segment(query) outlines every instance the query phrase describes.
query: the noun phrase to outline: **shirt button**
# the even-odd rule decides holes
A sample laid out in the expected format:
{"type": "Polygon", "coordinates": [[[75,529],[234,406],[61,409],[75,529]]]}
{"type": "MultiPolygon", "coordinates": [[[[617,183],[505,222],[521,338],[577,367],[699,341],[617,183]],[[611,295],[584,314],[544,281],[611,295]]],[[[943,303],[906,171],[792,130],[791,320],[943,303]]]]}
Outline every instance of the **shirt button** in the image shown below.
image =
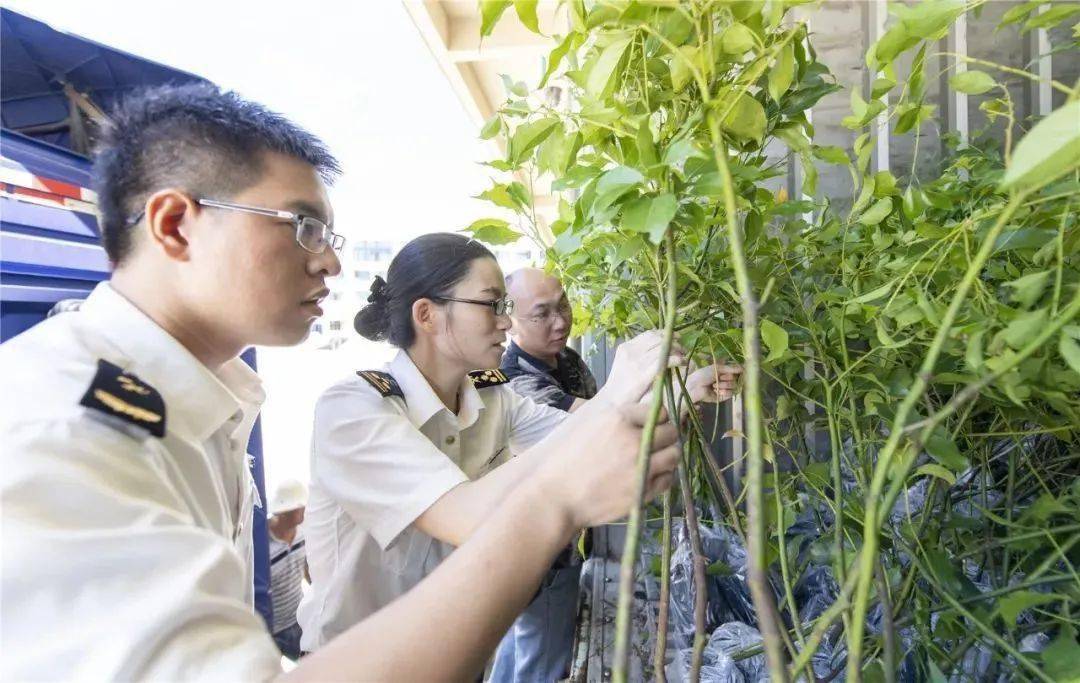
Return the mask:
{"type": "Polygon", "coordinates": [[[456,442],[456,437],[452,435],[446,437],[445,442],[448,445],[452,445],[456,442]]]}

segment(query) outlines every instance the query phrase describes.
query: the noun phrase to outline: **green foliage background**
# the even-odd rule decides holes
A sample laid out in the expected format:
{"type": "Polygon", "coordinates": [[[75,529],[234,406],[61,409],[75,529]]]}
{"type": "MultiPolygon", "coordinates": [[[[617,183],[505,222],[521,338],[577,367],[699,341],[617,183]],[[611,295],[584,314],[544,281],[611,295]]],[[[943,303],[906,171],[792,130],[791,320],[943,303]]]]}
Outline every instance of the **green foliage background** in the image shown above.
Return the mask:
{"type": "MultiPolygon", "coordinates": [[[[954,138],[937,177],[901,177],[869,167],[880,117],[891,120],[894,135],[915,134],[938,113],[927,101],[927,59],[959,16],[981,12],[982,1],[942,0],[893,5],[889,29],[865,56],[875,78],[868,93],[854,89],[844,126],[859,133],[851,149],[816,145],[808,110],[839,87],[813,49],[813,36],[789,11],[802,1],[572,1],[565,3],[572,31],[554,40],[540,88],[559,75],[574,93],[570,107],[549,107],[524,84],[507,81],[509,100],[483,128],[482,137],[505,136],[507,155],[489,165],[508,175],[481,196],[519,215],[519,225],[489,218],[470,226],[475,237],[498,245],[528,235],[546,247],[551,267],[574,290],[577,327],[621,337],[664,326],[703,363],[724,357],[747,364],[748,487],[735,497],[707,453],[708,429],[694,421],[687,425],[683,495],[715,503],[750,544],[754,595],[773,678],[799,676],[827,629],[842,628],[848,647],[847,675],[892,678],[904,657],[926,678],[946,677],[974,643],[990,649],[1000,666],[1022,679],[1066,679],[1080,671],[1075,631],[1080,611],[1080,326],[1080,177],[1080,84],[1051,83],[1066,102],[1040,121],[1017,121],[1003,73],[1037,77],[1007,65],[971,60],[948,81],[955,91],[989,96],[980,106],[991,122],[1005,122],[1010,135],[962,144],[954,138]],[[830,566],[842,587],[833,608],[813,623],[800,621],[790,591],[804,570],[787,530],[799,513],[816,513],[827,530],[808,562],[830,566]],[[849,169],[855,202],[843,214],[815,190],[821,163],[849,169]],[[773,144],[785,145],[802,164],[803,198],[766,190],[767,181],[787,172],[764,153],[773,144]],[[536,221],[531,188],[545,175],[562,194],[557,219],[547,228],[536,221]],[[930,503],[896,525],[888,519],[894,504],[923,479],[930,503]],[[1020,654],[1019,640],[1037,630],[1054,637],[1045,652],[1020,654]],[[865,633],[866,613],[880,601],[890,613],[880,636],[865,633]],[[902,652],[894,631],[914,623],[919,636],[913,649],[902,652]],[[827,435],[830,446],[823,460],[806,441],[807,427],[827,435]],[[990,592],[979,592],[968,578],[975,569],[989,577],[990,592]],[[778,602],[764,587],[767,573],[784,588],[778,602]],[[911,58],[911,74],[900,83],[895,63],[911,58]]],[[[1072,55],[1080,44],[1080,4],[1027,2],[1007,11],[998,30],[1023,31],[1073,25],[1072,55]]],[[[485,35],[512,4],[522,23],[538,33],[535,2],[481,2],[485,35]]],[[[669,401],[678,400],[680,377],[671,375],[669,401]]]]}

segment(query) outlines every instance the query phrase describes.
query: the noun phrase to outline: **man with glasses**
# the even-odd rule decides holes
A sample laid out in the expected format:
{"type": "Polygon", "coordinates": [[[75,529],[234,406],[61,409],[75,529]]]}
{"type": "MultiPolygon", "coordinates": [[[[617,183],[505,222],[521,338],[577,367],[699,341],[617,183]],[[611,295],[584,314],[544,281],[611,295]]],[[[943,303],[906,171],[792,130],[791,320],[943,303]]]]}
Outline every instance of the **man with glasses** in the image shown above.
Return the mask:
{"type": "Polygon", "coordinates": [[[597,393],[596,380],[582,359],[567,343],[573,323],[572,309],[561,282],[538,268],[521,268],[506,277],[507,291],[515,306],[512,316],[511,341],[503,357],[501,369],[510,380],[515,391],[536,401],[566,411],[573,411],[597,393]]]}
{"type": "MultiPolygon", "coordinates": [[[[271,111],[207,84],[156,89],[128,98],[110,117],[102,132],[94,171],[102,242],[113,265],[111,280],[97,286],[79,310],[55,316],[0,346],[0,495],[3,501],[0,680],[265,680],[282,674],[280,653],[253,607],[251,523],[256,497],[245,448],[264,395],[259,379],[238,357],[250,345],[294,345],[306,337],[340,265],[326,185],[338,172],[338,164],[318,139],[271,111]]],[[[412,590],[300,662],[290,677],[311,680],[466,680],[476,675],[559,551],[578,529],[623,516],[633,502],[633,468],[645,413],[636,403],[651,379],[644,363],[622,397],[578,413],[537,448],[543,463],[447,561],[412,590]],[[505,552],[523,536],[530,542],[505,552]]],[[[675,430],[667,423],[656,432],[648,490],[651,496],[669,486],[678,457],[675,430]]]]}
{"type": "MultiPolygon", "coordinates": [[[[594,377],[580,356],[567,343],[573,321],[571,306],[560,280],[536,268],[522,268],[506,276],[507,295],[514,301],[509,342],[500,367],[516,392],[537,402],[568,411],[573,411],[595,396],[597,389],[594,377]]],[[[558,680],[565,677],[571,662],[575,620],[579,598],[579,586],[582,558],[572,545],[560,553],[532,602],[507,633],[499,647],[492,673],[492,683],[558,680]]]]}

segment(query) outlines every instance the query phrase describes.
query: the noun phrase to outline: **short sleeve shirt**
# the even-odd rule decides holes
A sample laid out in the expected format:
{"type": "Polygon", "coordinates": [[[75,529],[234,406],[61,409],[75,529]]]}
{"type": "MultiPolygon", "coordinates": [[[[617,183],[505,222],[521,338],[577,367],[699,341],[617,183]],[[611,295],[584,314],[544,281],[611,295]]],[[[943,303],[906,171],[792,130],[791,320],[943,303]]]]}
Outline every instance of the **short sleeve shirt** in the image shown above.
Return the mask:
{"type": "Polygon", "coordinates": [[[383,396],[361,376],[350,376],[327,390],[317,402],[313,432],[310,493],[304,525],[312,587],[299,606],[298,619],[303,631],[301,648],[311,652],[401,595],[432,571],[454,548],[415,529],[411,524],[444,494],[461,483],[479,478],[544,437],[563,420],[566,414],[517,395],[505,384],[477,389],[466,375],[459,389],[459,413],[447,409],[404,350],[383,369],[395,379],[405,397],[383,396]]]}
{"type": "Polygon", "coordinates": [[[0,492],[3,502],[0,597],[4,652],[0,660],[0,679],[105,680],[214,678],[232,680],[265,680],[280,673],[280,656],[253,606],[251,519],[257,499],[245,449],[263,394],[258,377],[238,358],[213,372],[107,283],[97,286],[80,310],[56,315],[0,346],[0,374],[5,380],[0,399],[0,492]],[[103,361],[125,373],[115,395],[97,387],[103,361]],[[162,399],[163,414],[140,412],[136,396],[156,394],[162,399]],[[122,417],[82,403],[90,393],[110,403],[122,417]],[[160,436],[137,423],[160,426],[160,436]]]}

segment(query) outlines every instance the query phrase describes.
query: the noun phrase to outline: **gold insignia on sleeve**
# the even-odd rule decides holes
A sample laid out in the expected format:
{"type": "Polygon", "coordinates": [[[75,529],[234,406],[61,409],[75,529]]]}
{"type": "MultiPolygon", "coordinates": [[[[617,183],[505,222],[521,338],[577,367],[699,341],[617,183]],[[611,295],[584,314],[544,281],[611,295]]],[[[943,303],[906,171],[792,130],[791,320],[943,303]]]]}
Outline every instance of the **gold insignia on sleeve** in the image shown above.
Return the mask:
{"type": "Polygon", "coordinates": [[[98,359],[96,372],[88,388],[78,403],[92,411],[135,425],[157,438],[164,438],[166,431],[166,407],[162,396],[156,389],[143,381],[136,375],[105,359],[98,359]]]}
{"type": "Polygon", "coordinates": [[[401,388],[390,374],[379,371],[357,371],[357,375],[369,383],[382,397],[397,396],[404,400],[404,394],[401,388]]]}
{"type": "Polygon", "coordinates": [[[118,376],[118,382],[124,390],[144,396],[150,395],[150,389],[140,384],[129,376],[123,375],[118,376]]]}
{"type": "Polygon", "coordinates": [[[507,383],[509,380],[503,372],[499,369],[490,369],[486,370],[478,370],[469,373],[469,377],[473,384],[478,389],[507,383]]]}
{"type": "Polygon", "coordinates": [[[150,423],[157,423],[161,421],[161,416],[148,410],[132,405],[120,398],[102,389],[96,389],[93,396],[114,411],[138,420],[150,423]]]}

